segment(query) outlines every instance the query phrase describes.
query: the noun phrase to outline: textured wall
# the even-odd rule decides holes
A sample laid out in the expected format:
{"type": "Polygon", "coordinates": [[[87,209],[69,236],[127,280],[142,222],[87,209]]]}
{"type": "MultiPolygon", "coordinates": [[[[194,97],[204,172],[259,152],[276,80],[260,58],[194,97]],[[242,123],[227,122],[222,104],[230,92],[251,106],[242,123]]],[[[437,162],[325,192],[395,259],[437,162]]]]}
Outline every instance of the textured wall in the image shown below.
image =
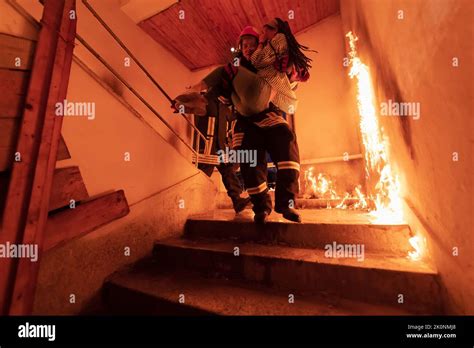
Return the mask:
{"type": "Polygon", "coordinates": [[[403,196],[428,232],[428,244],[441,276],[445,290],[444,294],[448,312],[474,314],[474,272],[473,259],[474,249],[473,218],[472,165],[473,123],[472,118],[473,92],[472,49],[473,35],[471,22],[474,4],[468,0],[407,1],[403,0],[385,1],[372,0],[360,1],[342,1],[341,3],[341,13],[345,32],[352,30],[359,37],[358,48],[361,58],[370,67],[379,103],[385,101],[412,102],[419,103],[421,110],[420,118],[396,116],[380,118],[385,134],[389,137],[392,161],[400,176],[403,196]],[[453,66],[454,57],[458,58],[458,66],[453,66]]]}

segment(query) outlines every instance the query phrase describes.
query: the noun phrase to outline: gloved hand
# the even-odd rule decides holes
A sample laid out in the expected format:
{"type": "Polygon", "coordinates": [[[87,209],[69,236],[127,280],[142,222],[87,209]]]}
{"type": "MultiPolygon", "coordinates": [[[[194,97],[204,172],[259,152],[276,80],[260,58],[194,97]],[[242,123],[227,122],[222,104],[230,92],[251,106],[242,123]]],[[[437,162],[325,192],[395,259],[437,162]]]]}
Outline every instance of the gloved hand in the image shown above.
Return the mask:
{"type": "Polygon", "coordinates": [[[175,110],[175,114],[180,112],[198,115],[203,116],[207,114],[207,105],[208,103],[206,98],[202,94],[195,92],[191,92],[193,93],[188,93],[182,94],[176,97],[173,101],[171,107],[175,110]]]}

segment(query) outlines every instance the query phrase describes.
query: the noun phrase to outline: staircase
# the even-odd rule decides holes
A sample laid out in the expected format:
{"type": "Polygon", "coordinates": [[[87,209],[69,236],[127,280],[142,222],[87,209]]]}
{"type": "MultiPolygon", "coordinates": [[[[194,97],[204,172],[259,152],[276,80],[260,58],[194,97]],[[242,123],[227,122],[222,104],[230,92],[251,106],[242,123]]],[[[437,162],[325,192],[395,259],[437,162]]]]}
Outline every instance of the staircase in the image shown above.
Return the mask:
{"type": "Polygon", "coordinates": [[[361,212],[330,209],[301,209],[303,223],[299,224],[284,221],[279,214],[272,213],[269,221],[262,229],[254,225],[251,211],[247,210],[236,216],[230,209],[219,209],[212,213],[191,217],[187,222],[182,237],[156,241],[150,257],[111,275],[104,284],[103,295],[106,312],[120,314],[189,315],[211,314],[224,315],[383,315],[442,314],[437,270],[425,260],[413,261],[408,259],[410,228],[406,225],[381,225],[371,223],[368,215],[361,212]],[[338,258],[327,257],[326,247],[334,244],[364,244],[364,259],[354,257],[338,258]]]}

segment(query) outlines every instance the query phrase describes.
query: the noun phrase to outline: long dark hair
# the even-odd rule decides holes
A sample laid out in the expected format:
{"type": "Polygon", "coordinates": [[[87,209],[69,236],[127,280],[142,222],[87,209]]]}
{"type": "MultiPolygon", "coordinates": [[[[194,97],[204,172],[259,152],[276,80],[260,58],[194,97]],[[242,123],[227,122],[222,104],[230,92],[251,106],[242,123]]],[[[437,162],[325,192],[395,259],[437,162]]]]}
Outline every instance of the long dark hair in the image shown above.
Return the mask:
{"type": "Polygon", "coordinates": [[[309,51],[316,52],[318,51],[311,50],[306,46],[299,44],[293,34],[290,28],[288,21],[284,21],[280,18],[275,18],[278,26],[276,31],[285,35],[287,42],[288,46],[289,58],[289,64],[293,64],[298,71],[304,71],[309,72],[311,65],[312,59],[308,57],[304,54],[304,51],[309,51]]]}

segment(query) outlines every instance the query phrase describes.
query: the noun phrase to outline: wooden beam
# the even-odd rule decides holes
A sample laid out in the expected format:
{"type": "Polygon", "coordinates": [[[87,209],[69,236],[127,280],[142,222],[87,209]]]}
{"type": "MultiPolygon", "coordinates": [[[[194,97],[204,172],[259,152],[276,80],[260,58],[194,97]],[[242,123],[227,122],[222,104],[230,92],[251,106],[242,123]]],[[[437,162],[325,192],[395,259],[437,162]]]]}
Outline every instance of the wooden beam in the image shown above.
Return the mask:
{"type": "MultiPolygon", "coordinates": [[[[41,27],[28,90],[17,149],[22,155],[22,162],[13,162],[11,178],[4,212],[3,227],[0,236],[0,242],[18,243],[36,245],[42,250],[43,235],[48,213],[50,194],[59,141],[62,118],[55,115],[54,109],[55,103],[66,98],[74,45],[76,18],[71,19],[69,12],[75,10],[75,0],[67,0],[61,1],[45,0],[41,27]]],[[[9,258],[0,260],[0,312],[15,315],[23,315],[31,313],[39,266],[38,262],[32,262],[28,259],[14,259],[9,258]]]]}
{"type": "Polygon", "coordinates": [[[30,70],[32,65],[35,48],[35,41],[7,34],[0,33],[0,68],[23,70],[30,70]]]}
{"type": "Polygon", "coordinates": [[[22,114],[30,76],[30,72],[28,71],[0,69],[0,87],[0,118],[20,118],[22,114]]]}
{"type": "MultiPolygon", "coordinates": [[[[21,140],[19,146],[24,159],[13,168],[3,216],[3,228],[0,235],[0,242],[6,242],[17,243],[21,241],[26,221],[30,194],[39,146],[39,142],[34,140],[39,138],[38,130],[45,107],[50,78],[47,77],[51,74],[57,38],[54,34],[59,26],[59,18],[53,14],[46,16],[46,10],[44,17],[50,25],[45,25],[41,30],[35,61],[36,65],[31,78],[27,98],[31,107],[24,110],[24,121],[21,128],[21,140]]],[[[0,272],[0,315],[8,313],[14,282],[17,260],[7,258],[0,260],[0,266],[4,272],[0,272]]]]}
{"type": "MultiPolygon", "coordinates": [[[[65,0],[61,1],[51,0],[45,0],[44,12],[50,11],[50,13],[57,13],[60,17],[57,45],[54,58],[54,65],[52,70],[50,87],[47,99],[39,149],[26,225],[23,236],[23,244],[38,244],[39,250],[43,250],[44,231],[48,215],[50,194],[61,133],[62,117],[58,117],[55,112],[55,104],[66,99],[73,54],[76,31],[76,16],[71,18],[71,11],[76,13],[75,0],[65,0]]],[[[34,297],[39,269],[39,262],[33,263],[25,259],[19,259],[18,267],[9,310],[9,315],[25,315],[31,313],[34,301],[34,297]]]]}
{"type": "Polygon", "coordinates": [[[129,214],[129,208],[123,189],[91,200],[80,204],[73,209],[67,209],[50,215],[47,222],[43,247],[44,252],[62,243],[86,234],[110,222],[129,214]]]}
{"type": "Polygon", "coordinates": [[[74,166],[70,167],[60,168],[55,169],[49,205],[49,211],[50,211],[70,205],[70,201],[78,202],[86,200],[89,197],[78,166],[74,166]]]}

